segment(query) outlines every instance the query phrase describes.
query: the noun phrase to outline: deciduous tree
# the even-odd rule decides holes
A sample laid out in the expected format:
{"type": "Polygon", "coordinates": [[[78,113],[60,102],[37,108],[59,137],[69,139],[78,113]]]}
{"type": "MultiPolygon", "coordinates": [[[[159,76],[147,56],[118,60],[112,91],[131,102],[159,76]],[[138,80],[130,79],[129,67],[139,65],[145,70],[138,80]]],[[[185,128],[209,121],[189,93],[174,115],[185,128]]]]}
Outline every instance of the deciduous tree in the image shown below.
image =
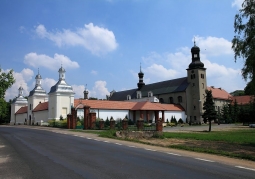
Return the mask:
{"type": "Polygon", "coordinates": [[[13,76],[13,70],[11,70],[5,73],[5,71],[4,73],[0,67],[0,117],[2,121],[8,114],[9,108],[8,110],[9,106],[8,104],[4,99],[6,90],[10,87],[12,86],[12,85],[15,81],[14,77],[13,76]]]}
{"type": "Polygon", "coordinates": [[[242,7],[239,11],[235,16],[234,25],[234,31],[236,34],[233,39],[232,42],[232,48],[234,51],[235,56],[235,61],[239,58],[243,58],[244,60],[244,65],[242,69],[242,75],[246,82],[247,81],[251,81],[247,84],[251,83],[251,91],[255,96],[255,1],[253,0],[244,0],[242,7]]]}

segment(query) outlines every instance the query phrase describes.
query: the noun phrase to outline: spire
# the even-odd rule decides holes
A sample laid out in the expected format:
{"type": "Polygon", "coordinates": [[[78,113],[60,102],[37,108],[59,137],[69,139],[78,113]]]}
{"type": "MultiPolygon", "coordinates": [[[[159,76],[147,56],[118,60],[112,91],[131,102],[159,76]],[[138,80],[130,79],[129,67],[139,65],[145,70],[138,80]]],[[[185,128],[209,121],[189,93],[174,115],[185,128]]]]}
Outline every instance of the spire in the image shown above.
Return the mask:
{"type": "Polygon", "coordinates": [[[200,61],[200,49],[197,45],[196,47],[196,42],[194,37],[194,45],[191,49],[192,61],[189,66],[189,69],[204,68],[204,64],[200,61]]]}
{"type": "Polygon", "coordinates": [[[63,69],[62,65],[61,63],[61,67],[58,72],[59,72],[59,80],[65,80],[65,72],[66,72],[64,68],[63,69]]]}
{"type": "Polygon", "coordinates": [[[19,90],[19,96],[17,97],[23,96],[23,87],[21,85],[18,90],[19,90]]]}
{"type": "Polygon", "coordinates": [[[41,80],[42,78],[40,74],[39,73],[39,67],[38,69],[38,73],[35,78],[36,80],[36,86],[41,86],[41,80]]]}
{"type": "Polygon", "coordinates": [[[87,87],[87,83],[85,86],[85,89],[83,93],[84,93],[84,99],[88,99],[88,94],[87,87]]]}
{"type": "Polygon", "coordinates": [[[140,72],[138,73],[139,81],[137,84],[138,88],[139,89],[143,88],[141,87],[145,85],[144,81],[143,83],[143,78],[144,74],[141,69],[141,62],[140,64],[140,72]]]}

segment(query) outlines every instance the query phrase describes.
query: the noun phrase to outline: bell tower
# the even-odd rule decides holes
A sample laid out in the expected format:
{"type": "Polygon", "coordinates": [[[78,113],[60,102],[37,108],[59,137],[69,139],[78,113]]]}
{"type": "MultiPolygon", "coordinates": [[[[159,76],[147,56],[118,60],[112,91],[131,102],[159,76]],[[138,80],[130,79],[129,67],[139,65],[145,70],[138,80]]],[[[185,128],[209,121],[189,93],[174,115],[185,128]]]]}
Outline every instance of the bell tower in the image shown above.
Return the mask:
{"type": "Polygon", "coordinates": [[[187,91],[187,121],[191,123],[197,123],[199,124],[203,122],[202,116],[203,112],[203,104],[205,100],[205,90],[207,89],[206,72],[206,68],[204,68],[204,64],[200,61],[200,49],[197,45],[196,47],[196,43],[194,40],[194,45],[191,49],[192,62],[190,63],[188,68],[187,71],[187,80],[189,84],[187,91]]]}

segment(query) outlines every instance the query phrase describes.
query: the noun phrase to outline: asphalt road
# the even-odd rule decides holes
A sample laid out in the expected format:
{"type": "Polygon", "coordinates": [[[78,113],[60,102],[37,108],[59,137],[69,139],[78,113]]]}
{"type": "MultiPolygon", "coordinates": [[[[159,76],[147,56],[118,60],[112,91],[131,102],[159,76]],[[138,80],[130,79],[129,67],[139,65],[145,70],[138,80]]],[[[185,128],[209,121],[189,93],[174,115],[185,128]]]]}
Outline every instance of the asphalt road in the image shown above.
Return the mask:
{"type": "Polygon", "coordinates": [[[99,138],[93,135],[85,133],[76,133],[65,130],[50,130],[42,128],[13,126],[0,126],[0,179],[10,179],[15,178],[34,179],[41,178],[45,179],[86,178],[114,179],[149,178],[190,178],[202,179],[219,178],[247,178],[255,178],[255,169],[239,166],[227,165],[216,161],[180,155],[176,153],[172,153],[167,150],[160,151],[150,146],[133,144],[129,142],[118,141],[109,139],[99,138]]]}

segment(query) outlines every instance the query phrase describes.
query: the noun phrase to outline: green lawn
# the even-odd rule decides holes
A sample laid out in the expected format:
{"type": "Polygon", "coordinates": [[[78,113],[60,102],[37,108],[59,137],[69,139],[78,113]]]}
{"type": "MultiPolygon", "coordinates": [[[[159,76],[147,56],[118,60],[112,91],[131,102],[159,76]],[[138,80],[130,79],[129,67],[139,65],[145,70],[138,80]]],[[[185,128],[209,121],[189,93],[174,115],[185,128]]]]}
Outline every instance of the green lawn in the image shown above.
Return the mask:
{"type": "Polygon", "coordinates": [[[188,139],[200,140],[215,141],[221,141],[229,143],[246,144],[246,145],[255,146],[255,129],[247,129],[243,130],[239,130],[223,131],[201,132],[192,132],[188,133],[178,132],[164,132],[162,137],[165,138],[169,138],[188,139]]]}

